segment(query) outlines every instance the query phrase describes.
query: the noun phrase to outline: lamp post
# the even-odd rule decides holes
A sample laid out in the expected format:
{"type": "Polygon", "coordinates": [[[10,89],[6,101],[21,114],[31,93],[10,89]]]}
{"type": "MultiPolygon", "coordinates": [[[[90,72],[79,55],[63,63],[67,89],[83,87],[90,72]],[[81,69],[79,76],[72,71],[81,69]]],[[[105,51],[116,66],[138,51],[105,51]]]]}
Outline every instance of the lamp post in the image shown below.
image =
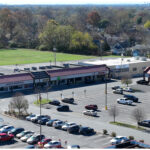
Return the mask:
{"type": "MultiPolygon", "coordinates": [[[[40,117],[41,115],[41,101],[42,97],[41,99],[41,93],[39,93],[39,97],[40,105],[40,117]]],[[[42,128],[40,123],[40,138],[41,138],[42,128]]],[[[42,139],[40,139],[40,140],[41,140],[42,139]]]]}
{"type": "Polygon", "coordinates": [[[105,110],[107,110],[107,80],[105,78],[105,110]]]}
{"type": "Polygon", "coordinates": [[[55,67],[56,65],[56,53],[57,49],[54,47],[53,49],[54,55],[55,67]]]}

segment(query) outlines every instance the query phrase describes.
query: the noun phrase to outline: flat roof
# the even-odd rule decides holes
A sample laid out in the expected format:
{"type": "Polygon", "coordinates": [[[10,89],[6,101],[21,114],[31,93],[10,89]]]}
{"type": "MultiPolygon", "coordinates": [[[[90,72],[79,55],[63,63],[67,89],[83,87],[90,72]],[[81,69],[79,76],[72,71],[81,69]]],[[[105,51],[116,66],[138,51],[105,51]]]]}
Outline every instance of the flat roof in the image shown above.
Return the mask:
{"type": "Polygon", "coordinates": [[[138,58],[134,57],[129,57],[131,58],[123,58],[109,59],[101,60],[87,61],[81,61],[77,63],[80,65],[86,65],[84,66],[93,65],[98,65],[105,64],[109,67],[110,66],[116,66],[121,64],[121,62],[123,66],[124,65],[136,63],[146,62],[150,62],[150,59],[143,57],[138,58]]]}

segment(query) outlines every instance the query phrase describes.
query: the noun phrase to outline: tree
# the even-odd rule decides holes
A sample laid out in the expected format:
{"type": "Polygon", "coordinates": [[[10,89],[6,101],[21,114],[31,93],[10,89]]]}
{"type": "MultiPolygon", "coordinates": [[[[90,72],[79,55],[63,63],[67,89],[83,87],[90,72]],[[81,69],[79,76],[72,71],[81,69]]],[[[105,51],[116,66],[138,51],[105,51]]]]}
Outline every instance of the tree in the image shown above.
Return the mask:
{"type": "Polygon", "coordinates": [[[90,24],[96,27],[99,25],[99,22],[101,18],[97,11],[93,11],[89,13],[88,16],[87,20],[89,24],[90,24]]]}
{"type": "Polygon", "coordinates": [[[18,115],[19,117],[24,110],[26,113],[29,106],[28,101],[27,101],[22,93],[16,93],[13,97],[11,101],[10,102],[11,109],[12,107],[15,111],[16,108],[18,111],[18,115]]]}
{"type": "Polygon", "coordinates": [[[145,24],[144,25],[145,28],[150,29],[150,20],[147,20],[145,24]]]}
{"type": "Polygon", "coordinates": [[[128,85],[132,83],[132,81],[131,77],[127,75],[127,76],[122,77],[121,82],[122,84],[126,84],[128,88],[128,85]]]}
{"type": "Polygon", "coordinates": [[[104,28],[109,27],[107,26],[111,23],[107,20],[105,19],[100,21],[99,22],[99,26],[98,24],[99,28],[104,28]]]}
{"type": "Polygon", "coordinates": [[[140,15],[136,20],[136,22],[138,25],[142,23],[142,17],[140,15]]]}
{"type": "Polygon", "coordinates": [[[145,119],[145,113],[143,109],[141,108],[135,108],[132,114],[133,117],[136,121],[138,126],[139,126],[138,123],[139,122],[145,119]]]}
{"type": "Polygon", "coordinates": [[[109,111],[110,116],[113,116],[113,121],[114,123],[116,118],[119,114],[119,111],[116,105],[114,105],[114,107],[113,105],[109,111]]]}

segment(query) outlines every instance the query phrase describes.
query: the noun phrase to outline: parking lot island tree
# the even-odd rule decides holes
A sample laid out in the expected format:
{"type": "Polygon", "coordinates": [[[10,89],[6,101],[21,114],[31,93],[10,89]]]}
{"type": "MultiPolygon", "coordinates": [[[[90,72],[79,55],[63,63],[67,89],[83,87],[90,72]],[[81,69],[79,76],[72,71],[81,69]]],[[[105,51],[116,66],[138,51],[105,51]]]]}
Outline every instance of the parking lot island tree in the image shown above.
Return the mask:
{"type": "Polygon", "coordinates": [[[111,107],[109,111],[109,115],[113,117],[113,122],[117,121],[116,120],[116,118],[119,114],[119,111],[116,105],[115,105],[111,107]]]}
{"type": "Polygon", "coordinates": [[[11,99],[9,106],[11,106],[12,109],[15,110],[17,109],[18,111],[18,116],[20,117],[22,115],[20,114],[24,112],[27,113],[27,109],[29,108],[28,100],[26,99],[25,98],[23,94],[21,93],[17,93],[12,97],[12,101],[11,99]]]}
{"type": "Polygon", "coordinates": [[[134,119],[134,121],[135,119],[139,128],[138,122],[143,121],[146,117],[146,115],[143,109],[139,107],[137,108],[136,108],[133,110],[132,115],[134,119]]]}
{"type": "Polygon", "coordinates": [[[131,76],[123,76],[121,80],[121,83],[126,85],[128,88],[128,85],[132,83],[132,81],[131,76]]]}

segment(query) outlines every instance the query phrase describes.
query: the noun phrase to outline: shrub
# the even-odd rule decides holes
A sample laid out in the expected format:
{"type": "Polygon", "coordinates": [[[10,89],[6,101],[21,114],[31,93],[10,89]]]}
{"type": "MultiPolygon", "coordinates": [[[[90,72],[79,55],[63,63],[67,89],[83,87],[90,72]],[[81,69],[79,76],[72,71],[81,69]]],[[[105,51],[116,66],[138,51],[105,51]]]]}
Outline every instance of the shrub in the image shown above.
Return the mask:
{"type": "Polygon", "coordinates": [[[112,132],[111,135],[112,137],[116,137],[116,133],[114,132],[112,132]]]}
{"type": "Polygon", "coordinates": [[[130,141],[131,140],[134,140],[134,136],[129,136],[130,141]]]}
{"type": "Polygon", "coordinates": [[[105,136],[108,132],[106,129],[103,129],[103,133],[105,136]]]}
{"type": "Polygon", "coordinates": [[[44,45],[40,45],[39,48],[39,50],[43,51],[48,50],[48,47],[44,45]]]}

